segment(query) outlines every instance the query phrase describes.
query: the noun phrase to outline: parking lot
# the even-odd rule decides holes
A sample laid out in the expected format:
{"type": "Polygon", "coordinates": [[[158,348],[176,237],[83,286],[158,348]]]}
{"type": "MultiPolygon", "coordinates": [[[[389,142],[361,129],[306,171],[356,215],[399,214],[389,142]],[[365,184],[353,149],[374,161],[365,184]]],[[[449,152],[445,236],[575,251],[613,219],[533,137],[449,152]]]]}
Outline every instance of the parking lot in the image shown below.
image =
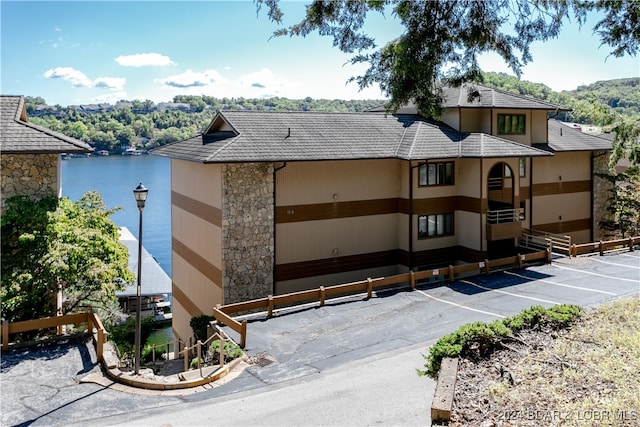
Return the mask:
{"type": "Polygon", "coordinates": [[[78,346],[48,354],[3,354],[1,379],[2,397],[2,425],[65,425],[74,424],[111,425],[118,424],[141,425],[349,425],[428,425],[434,380],[416,376],[415,370],[422,368],[422,356],[433,342],[463,324],[475,321],[491,321],[515,314],[532,305],[549,306],[562,303],[592,306],[620,297],[640,295],[640,251],[574,258],[555,257],[552,264],[510,270],[450,282],[422,284],[414,291],[404,288],[375,293],[370,300],[361,295],[329,301],[321,308],[316,304],[277,311],[272,319],[257,314],[249,318],[246,352],[251,356],[262,356],[265,363],[251,366],[227,384],[197,393],[165,395],[155,392],[120,391],[96,384],[77,382],[98,370],[90,348],[78,346]]]}

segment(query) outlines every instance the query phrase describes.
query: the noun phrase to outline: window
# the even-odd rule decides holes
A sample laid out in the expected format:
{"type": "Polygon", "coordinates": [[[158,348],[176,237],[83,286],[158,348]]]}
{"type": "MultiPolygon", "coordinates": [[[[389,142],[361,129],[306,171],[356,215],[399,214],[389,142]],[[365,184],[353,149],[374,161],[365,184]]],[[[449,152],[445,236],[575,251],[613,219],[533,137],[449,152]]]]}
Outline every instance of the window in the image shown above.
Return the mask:
{"type": "Polygon", "coordinates": [[[421,215],[418,218],[418,238],[422,239],[427,238],[451,235],[453,234],[454,224],[453,225],[454,213],[443,213],[445,214],[421,215]]]}
{"type": "Polygon", "coordinates": [[[526,175],[526,158],[519,158],[519,176],[521,177],[525,177],[526,175]]]}
{"type": "Polygon", "coordinates": [[[419,186],[451,185],[454,183],[454,162],[443,162],[441,163],[427,163],[419,165],[419,186]]]}
{"type": "Polygon", "coordinates": [[[526,218],[526,202],[524,201],[520,201],[519,207],[520,205],[520,210],[519,217],[520,221],[524,221],[526,218]]]}
{"type": "Polygon", "coordinates": [[[526,116],[523,114],[498,114],[498,134],[515,134],[524,135],[526,132],[526,116]]]}

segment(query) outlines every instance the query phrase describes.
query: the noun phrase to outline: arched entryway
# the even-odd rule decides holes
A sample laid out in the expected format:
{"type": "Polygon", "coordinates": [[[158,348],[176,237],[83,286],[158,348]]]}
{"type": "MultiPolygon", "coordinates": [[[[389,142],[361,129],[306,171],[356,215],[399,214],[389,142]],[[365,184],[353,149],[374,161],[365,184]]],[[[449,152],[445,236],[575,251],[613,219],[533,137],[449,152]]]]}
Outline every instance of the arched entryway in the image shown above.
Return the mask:
{"type": "Polygon", "coordinates": [[[512,256],[516,253],[516,238],[520,232],[519,212],[515,207],[515,192],[516,178],[512,169],[509,165],[503,162],[499,162],[490,169],[487,180],[487,245],[488,255],[490,259],[512,256]]]}

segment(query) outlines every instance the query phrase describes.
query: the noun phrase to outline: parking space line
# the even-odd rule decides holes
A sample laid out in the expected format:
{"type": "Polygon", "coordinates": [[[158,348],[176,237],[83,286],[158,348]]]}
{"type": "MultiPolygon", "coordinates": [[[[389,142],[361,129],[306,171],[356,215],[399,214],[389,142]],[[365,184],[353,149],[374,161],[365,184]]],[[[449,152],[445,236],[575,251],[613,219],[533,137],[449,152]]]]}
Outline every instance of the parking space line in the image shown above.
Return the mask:
{"type": "Polygon", "coordinates": [[[468,284],[479,288],[485,290],[504,294],[520,298],[528,299],[553,304],[562,304],[558,302],[532,297],[521,295],[504,291],[485,287],[466,280],[460,280],[460,282],[468,284]]]}
{"type": "Polygon", "coordinates": [[[552,285],[565,287],[593,292],[605,294],[615,296],[619,295],[612,292],[594,289],[577,286],[565,284],[560,283],[551,281],[545,279],[541,279],[506,271],[504,273],[518,277],[528,279],[533,281],[537,281],[552,284],[552,285]]]}
{"type": "Polygon", "coordinates": [[[631,258],[640,259],[640,256],[634,255],[627,253],[622,253],[624,254],[619,254],[620,256],[631,257],[631,258]]]}
{"type": "Polygon", "coordinates": [[[505,318],[505,316],[498,314],[469,307],[441,299],[437,298],[422,291],[416,288],[415,291],[427,297],[436,301],[455,306],[460,308],[493,316],[501,318],[505,318]]]}
{"type": "MultiPolygon", "coordinates": [[[[636,269],[640,269],[640,266],[635,266],[623,264],[614,263],[610,262],[604,261],[595,257],[590,257],[587,259],[609,265],[624,267],[636,269]]],[[[633,257],[636,258],[638,257],[633,257]]]]}
{"type": "Polygon", "coordinates": [[[614,276],[606,275],[593,272],[591,272],[584,270],[576,269],[558,265],[552,263],[551,266],[558,268],[577,272],[606,278],[621,281],[626,281],[636,283],[640,283],[640,280],[622,278],[614,276]]]}

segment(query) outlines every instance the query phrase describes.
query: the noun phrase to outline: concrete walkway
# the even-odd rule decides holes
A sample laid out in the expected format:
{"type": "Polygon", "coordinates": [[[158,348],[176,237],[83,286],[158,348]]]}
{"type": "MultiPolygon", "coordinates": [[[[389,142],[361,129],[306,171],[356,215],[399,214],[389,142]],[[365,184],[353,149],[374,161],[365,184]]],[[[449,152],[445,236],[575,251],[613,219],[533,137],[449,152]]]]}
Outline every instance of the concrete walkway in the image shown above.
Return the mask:
{"type": "Polygon", "coordinates": [[[206,425],[429,425],[429,413],[435,382],[415,374],[425,364],[422,355],[435,340],[463,324],[475,321],[490,321],[515,314],[532,305],[550,306],[559,302],[589,306],[617,298],[640,295],[640,251],[622,254],[571,259],[555,259],[552,264],[507,271],[488,276],[474,277],[452,283],[421,285],[414,293],[403,290],[380,292],[368,300],[360,296],[334,301],[320,308],[310,307],[281,312],[266,322],[263,317],[252,318],[248,326],[247,351],[251,356],[262,355],[272,362],[266,366],[252,365],[225,383],[202,391],[171,395],[157,392],[130,393],[114,386],[78,382],[89,375],[98,376],[90,346],[77,345],[65,350],[56,348],[3,354],[0,381],[2,396],[2,425],[151,425],[161,426],[206,425]]]}

